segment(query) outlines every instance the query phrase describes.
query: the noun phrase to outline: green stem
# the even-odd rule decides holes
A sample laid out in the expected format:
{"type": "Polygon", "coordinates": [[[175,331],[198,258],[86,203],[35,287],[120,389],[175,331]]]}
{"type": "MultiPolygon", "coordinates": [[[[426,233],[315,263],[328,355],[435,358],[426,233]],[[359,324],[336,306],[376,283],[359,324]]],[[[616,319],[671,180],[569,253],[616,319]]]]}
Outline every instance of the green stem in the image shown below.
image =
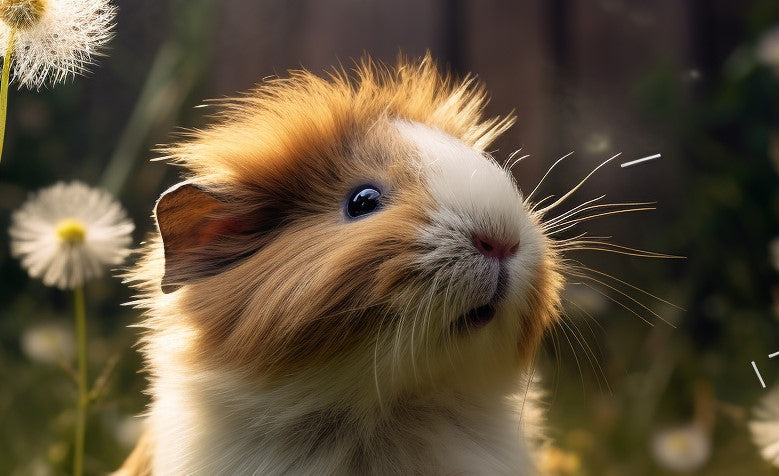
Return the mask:
{"type": "Polygon", "coordinates": [[[0,79],[0,161],[2,158],[2,152],[5,133],[8,99],[8,95],[10,76],[10,67],[14,44],[16,30],[12,28],[9,34],[7,47],[3,62],[2,75],[0,79]]]}
{"type": "Polygon", "coordinates": [[[88,381],[87,364],[87,341],[86,318],[84,291],[83,286],[79,286],[74,289],[74,300],[75,322],[77,341],[78,365],[78,386],[77,417],[75,429],[75,436],[73,472],[74,476],[81,476],[83,472],[84,444],[86,427],[86,419],[88,402],[87,379],[88,381]]]}

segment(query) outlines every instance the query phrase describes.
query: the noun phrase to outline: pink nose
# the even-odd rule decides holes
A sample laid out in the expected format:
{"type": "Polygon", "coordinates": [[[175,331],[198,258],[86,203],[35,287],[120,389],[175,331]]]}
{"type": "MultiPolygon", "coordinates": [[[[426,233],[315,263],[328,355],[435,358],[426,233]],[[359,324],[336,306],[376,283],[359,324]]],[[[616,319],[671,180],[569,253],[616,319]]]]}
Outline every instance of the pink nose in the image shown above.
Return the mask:
{"type": "Polygon", "coordinates": [[[497,258],[503,260],[511,257],[517,252],[519,244],[517,243],[511,244],[502,242],[494,239],[481,236],[476,236],[474,239],[475,246],[479,252],[485,256],[497,258]]]}

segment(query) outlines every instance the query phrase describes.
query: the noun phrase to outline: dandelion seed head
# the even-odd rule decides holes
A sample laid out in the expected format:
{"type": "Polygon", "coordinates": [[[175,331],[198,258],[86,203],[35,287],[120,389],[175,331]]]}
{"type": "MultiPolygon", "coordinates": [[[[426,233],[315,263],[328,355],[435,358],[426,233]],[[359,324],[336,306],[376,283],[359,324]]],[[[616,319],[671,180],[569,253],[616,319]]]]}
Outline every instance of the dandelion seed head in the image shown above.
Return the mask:
{"type": "Polygon", "coordinates": [[[61,182],[38,192],[13,214],[10,231],[11,239],[11,254],[20,259],[22,265],[32,277],[42,279],[44,284],[62,289],[70,289],[80,286],[86,281],[103,275],[107,266],[120,264],[128,254],[134,225],[127,218],[123,209],[107,192],[89,187],[79,182],[65,183],[61,182]]]}
{"type": "Polygon", "coordinates": [[[0,3],[0,19],[10,26],[21,30],[25,30],[30,28],[39,22],[45,11],[47,4],[47,0],[2,0],[0,3]]]}
{"type": "Polygon", "coordinates": [[[62,360],[70,360],[75,354],[75,339],[70,329],[58,323],[46,323],[35,325],[25,330],[21,337],[21,346],[25,355],[33,361],[51,364],[55,364],[62,360]]]}
{"type": "Polygon", "coordinates": [[[665,469],[681,472],[687,472],[695,470],[703,466],[709,458],[711,451],[711,444],[709,436],[702,428],[694,424],[658,431],[652,438],[652,453],[657,463],[665,469]]]}
{"type": "Polygon", "coordinates": [[[0,54],[5,54],[12,31],[15,27],[11,82],[30,89],[38,89],[46,84],[54,84],[85,72],[99,51],[113,35],[113,26],[116,9],[106,0],[0,0],[9,14],[0,16],[0,47],[0,54]],[[18,26],[20,21],[22,5],[31,16],[39,11],[40,16],[27,27],[18,26]],[[10,8],[18,3],[18,8],[10,8]]]}

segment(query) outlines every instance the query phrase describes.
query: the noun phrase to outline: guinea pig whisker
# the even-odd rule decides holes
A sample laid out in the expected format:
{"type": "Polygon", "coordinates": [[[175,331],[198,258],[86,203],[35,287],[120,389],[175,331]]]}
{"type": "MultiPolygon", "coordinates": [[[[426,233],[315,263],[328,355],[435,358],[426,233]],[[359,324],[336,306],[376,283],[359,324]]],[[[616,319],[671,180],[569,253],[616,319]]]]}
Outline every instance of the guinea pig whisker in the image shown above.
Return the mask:
{"type": "Polygon", "coordinates": [[[614,298],[596,287],[586,282],[582,282],[578,284],[580,284],[588,288],[604,297],[609,300],[613,302],[637,317],[652,328],[656,325],[641,315],[639,313],[623,302],[614,298]]]}
{"type": "MultiPolygon", "coordinates": [[[[575,301],[569,298],[563,296],[562,299],[569,304],[577,309],[581,314],[587,318],[584,321],[589,329],[591,334],[596,340],[597,338],[595,331],[589,323],[588,320],[593,322],[597,327],[601,334],[605,336],[607,334],[606,331],[597,319],[596,319],[587,311],[580,305],[575,301]]],[[[570,282],[567,284],[574,285],[583,285],[583,282],[570,282]]]]}
{"type": "Polygon", "coordinates": [[[513,161],[511,160],[521,152],[524,149],[520,148],[510,154],[504,166],[504,171],[511,172],[514,167],[521,161],[526,158],[530,157],[530,154],[523,155],[513,161]]]}
{"type": "Polygon", "coordinates": [[[580,269],[595,273],[599,275],[613,280],[619,283],[643,294],[680,311],[685,312],[687,311],[685,309],[673,303],[659,297],[639,287],[606,273],[586,266],[580,263],[576,266],[580,269]]]}
{"type": "Polygon", "coordinates": [[[519,425],[520,429],[523,429],[522,424],[523,424],[525,404],[528,400],[529,391],[533,382],[537,368],[537,357],[535,354],[532,358],[530,366],[530,371],[527,373],[525,389],[523,394],[522,403],[520,410],[518,425],[519,425]]]}
{"type": "Polygon", "coordinates": [[[595,353],[592,349],[582,333],[579,331],[571,317],[564,313],[561,316],[561,322],[568,327],[577,343],[578,343],[589,363],[598,382],[599,388],[602,392],[601,382],[601,378],[606,381],[605,373],[595,353]]]}
{"type": "Polygon", "coordinates": [[[554,402],[554,397],[556,397],[556,393],[559,386],[562,369],[562,354],[559,333],[559,326],[553,326],[550,330],[551,341],[555,358],[554,361],[556,363],[553,381],[552,390],[553,400],[549,403],[550,407],[554,402]]]}
{"type": "MultiPolygon", "coordinates": [[[[553,194],[552,194],[545,197],[534,204],[532,204],[532,207],[529,207],[530,212],[533,216],[541,217],[541,214],[537,213],[534,208],[541,206],[541,205],[549,200],[553,199],[557,196],[553,194]]],[[[525,201],[525,203],[529,206],[529,202],[525,201]]],[[[538,220],[541,221],[543,220],[538,220]]]]}
{"type": "Polygon", "coordinates": [[[571,340],[568,335],[567,328],[567,324],[561,315],[560,323],[563,324],[559,328],[562,332],[564,337],[568,343],[574,358],[576,365],[578,369],[581,383],[583,392],[585,390],[585,386],[583,373],[579,358],[571,340]]]}
{"type": "Polygon", "coordinates": [[[600,243],[609,243],[613,236],[603,235],[589,235],[589,232],[585,231],[577,235],[566,238],[556,239],[551,243],[551,246],[558,251],[565,251],[569,246],[573,246],[582,242],[586,237],[586,240],[596,240],[600,243]]]}
{"type": "MultiPolygon", "coordinates": [[[[454,269],[449,270],[449,278],[444,295],[443,304],[443,315],[445,319],[448,319],[451,306],[451,302],[450,299],[454,300],[454,296],[450,295],[450,293],[454,279],[457,274],[454,269]]],[[[451,366],[454,368],[454,361],[453,361],[450,349],[454,341],[454,337],[451,332],[444,332],[444,339],[446,339],[446,344],[444,347],[451,366]]]]}
{"type": "Polygon", "coordinates": [[[435,292],[435,284],[438,274],[436,273],[433,284],[423,298],[423,299],[417,306],[411,324],[411,335],[410,340],[411,344],[410,349],[412,370],[413,370],[415,381],[419,382],[419,378],[417,366],[417,360],[415,340],[416,336],[417,328],[420,318],[420,316],[424,316],[427,307],[435,292]]]}
{"type": "Polygon", "coordinates": [[[571,225],[575,225],[583,222],[592,220],[594,219],[617,214],[638,212],[643,211],[655,210],[655,207],[637,207],[633,208],[630,208],[615,210],[588,215],[582,217],[572,218],[555,224],[547,229],[547,235],[561,232],[560,228],[568,229],[571,225]]]}
{"type": "Polygon", "coordinates": [[[597,241],[590,245],[585,242],[574,242],[565,246],[556,249],[561,252],[578,251],[594,251],[618,254],[628,256],[645,258],[666,259],[677,259],[682,257],[668,255],[668,256],[656,254],[652,252],[648,252],[643,250],[631,250],[626,247],[607,242],[597,241]]]}
{"type": "Polygon", "coordinates": [[[440,270],[436,273],[429,297],[422,323],[422,337],[424,341],[423,347],[425,354],[425,361],[427,364],[428,376],[432,378],[431,360],[430,358],[431,354],[430,330],[432,322],[431,318],[433,302],[436,292],[439,279],[442,275],[440,270]]]}
{"type": "Polygon", "coordinates": [[[520,162],[526,158],[530,157],[530,153],[525,155],[521,156],[516,159],[507,167],[507,171],[509,172],[513,172],[513,168],[520,162]]]}
{"type": "MultiPolygon", "coordinates": [[[[565,223],[560,223],[549,229],[544,229],[544,233],[549,237],[553,237],[562,233],[572,228],[576,227],[579,223],[593,219],[601,217],[591,217],[588,219],[573,220],[565,223]]],[[[559,242],[564,240],[554,240],[559,242]]],[[[610,236],[607,238],[611,238],[610,236]]]]}
{"type": "Polygon", "coordinates": [[[565,243],[560,246],[556,246],[556,249],[560,251],[567,251],[583,249],[581,246],[589,247],[589,245],[610,247],[615,249],[603,250],[600,251],[609,251],[613,252],[620,251],[626,251],[634,253],[639,256],[648,258],[667,259],[683,259],[683,256],[664,254],[646,250],[634,248],[618,244],[603,240],[593,239],[596,237],[588,237],[588,239],[579,239],[565,243]]]}
{"type": "Polygon", "coordinates": [[[584,202],[553,218],[546,220],[544,220],[543,225],[545,227],[551,225],[564,219],[571,216],[576,215],[580,211],[586,210],[586,206],[605,198],[605,194],[602,195],[584,202]]]}
{"type": "MultiPolygon", "coordinates": [[[[392,370],[393,386],[394,386],[395,371],[400,367],[401,360],[403,339],[401,334],[406,325],[406,322],[411,312],[411,307],[414,303],[414,299],[409,299],[406,304],[403,310],[400,314],[400,318],[398,322],[394,333],[393,346],[392,370]]],[[[412,365],[414,365],[413,358],[412,360],[412,365]]]]}
{"type": "MultiPolygon", "coordinates": [[[[609,383],[608,378],[600,362],[605,357],[601,347],[599,346],[597,337],[589,321],[592,320],[604,333],[603,328],[590,314],[583,310],[586,318],[582,320],[586,326],[593,340],[598,353],[596,354],[594,350],[590,347],[592,356],[598,364],[603,383],[610,395],[613,395],[613,391],[609,383]]],[[[583,339],[584,339],[583,332],[580,331],[583,339]]],[[[599,388],[603,388],[599,384],[599,388]]]]}
{"type": "MultiPolygon", "coordinates": [[[[646,207],[656,205],[656,202],[618,202],[601,204],[591,205],[592,202],[602,199],[605,195],[601,196],[586,202],[552,219],[548,220],[543,223],[543,226],[548,229],[561,223],[570,223],[571,219],[591,210],[607,208],[625,207],[624,209],[630,209],[626,207],[646,207]],[[583,206],[589,204],[589,206],[583,206]]],[[[641,210],[640,208],[635,208],[636,211],[641,210]]],[[[649,209],[655,209],[654,207],[649,209]]]]}
{"type": "Polygon", "coordinates": [[[561,225],[559,226],[562,228],[558,228],[553,231],[545,230],[545,232],[548,237],[552,237],[557,234],[559,234],[570,229],[575,227],[579,223],[573,223],[565,226],[561,225]]]}
{"type": "Polygon", "coordinates": [[[512,159],[520,153],[523,149],[522,147],[519,148],[510,153],[504,164],[504,169],[506,170],[510,170],[511,168],[508,164],[510,163],[512,159]]]}
{"type": "MultiPolygon", "coordinates": [[[[606,332],[602,325],[588,312],[576,302],[563,296],[562,298],[565,302],[574,307],[585,317],[582,320],[587,327],[598,349],[598,354],[597,356],[593,350],[592,355],[599,364],[598,356],[603,357],[603,352],[597,344],[599,341],[595,332],[589,321],[592,321],[599,329],[605,337],[606,332]]],[[[600,372],[607,390],[611,395],[613,392],[606,375],[601,365],[599,363],[600,372]]],[[[573,325],[573,319],[571,315],[571,321],[573,325]]]]}
{"type": "MultiPolygon", "coordinates": [[[[636,291],[663,304],[667,305],[677,310],[684,311],[684,309],[641,288],[604,272],[596,270],[581,263],[575,260],[566,259],[568,275],[584,279],[588,279],[592,282],[596,282],[607,288],[612,290],[628,298],[653,314],[660,320],[674,328],[676,327],[645,306],[645,305],[629,295],[625,291],[617,289],[616,286],[624,286],[629,290],[636,291]],[[612,279],[613,285],[607,284],[587,273],[593,273],[604,279],[612,279]]],[[[570,284],[587,284],[583,282],[570,284]]]]}
{"type": "Polygon", "coordinates": [[[389,308],[385,308],[381,315],[374,345],[373,360],[373,367],[374,381],[377,397],[377,399],[380,411],[384,410],[381,388],[379,380],[378,358],[379,356],[379,345],[384,338],[381,331],[383,330],[385,321],[390,313],[389,308]]]}
{"type": "Polygon", "coordinates": [[[550,205],[549,205],[537,211],[540,215],[544,215],[548,211],[556,207],[561,204],[577,191],[587,180],[601,168],[609,163],[613,160],[621,155],[621,151],[610,158],[607,159],[597,166],[589,173],[577,184],[573,187],[556,201],[550,205]]]}
{"type": "Polygon", "coordinates": [[[535,187],[525,199],[526,203],[530,203],[534,194],[539,188],[550,173],[557,165],[565,159],[573,155],[574,151],[572,151],[560,158],[551,165],[539,181],[535,187]]]}
{"type": "Polygon", "coordinates": [[[633,297],[612,285],[609,284],[599,279],[593,277],[585,273],[569,272],[570,275],[595,282],[616,293],[628,299],[642,308],[658,319],[671,327],[675,328],[675,326],[663,318],[656,312],[651,309],[646,305],[633,297]]]}

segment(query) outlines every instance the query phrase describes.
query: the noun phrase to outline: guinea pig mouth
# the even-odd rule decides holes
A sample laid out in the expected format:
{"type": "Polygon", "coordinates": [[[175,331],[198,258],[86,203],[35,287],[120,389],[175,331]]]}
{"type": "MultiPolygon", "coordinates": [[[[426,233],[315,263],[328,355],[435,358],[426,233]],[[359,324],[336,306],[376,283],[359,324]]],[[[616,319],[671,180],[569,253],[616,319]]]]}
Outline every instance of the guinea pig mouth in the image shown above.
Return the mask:
{"type": "Polygon", "coordinates": [[[496,314],[496,303],[500,302],[506,293],[507,283],[507,278],[505,269],[501,269],[498,275],[497,283],[494,295],[487,304],[484,304],[469,310],[454,321],[454,327],[459,331],[467,331],[480,329],[492,321],[496,314]]]}
{"type": "Polygon", "coordinates": [[[491,304],[487,304],[471,309],[457,319],[455,325],[460,330],[465,330],[478,329],[486,325],[495,317],[496,311],[495,307],[491,304]]]}

